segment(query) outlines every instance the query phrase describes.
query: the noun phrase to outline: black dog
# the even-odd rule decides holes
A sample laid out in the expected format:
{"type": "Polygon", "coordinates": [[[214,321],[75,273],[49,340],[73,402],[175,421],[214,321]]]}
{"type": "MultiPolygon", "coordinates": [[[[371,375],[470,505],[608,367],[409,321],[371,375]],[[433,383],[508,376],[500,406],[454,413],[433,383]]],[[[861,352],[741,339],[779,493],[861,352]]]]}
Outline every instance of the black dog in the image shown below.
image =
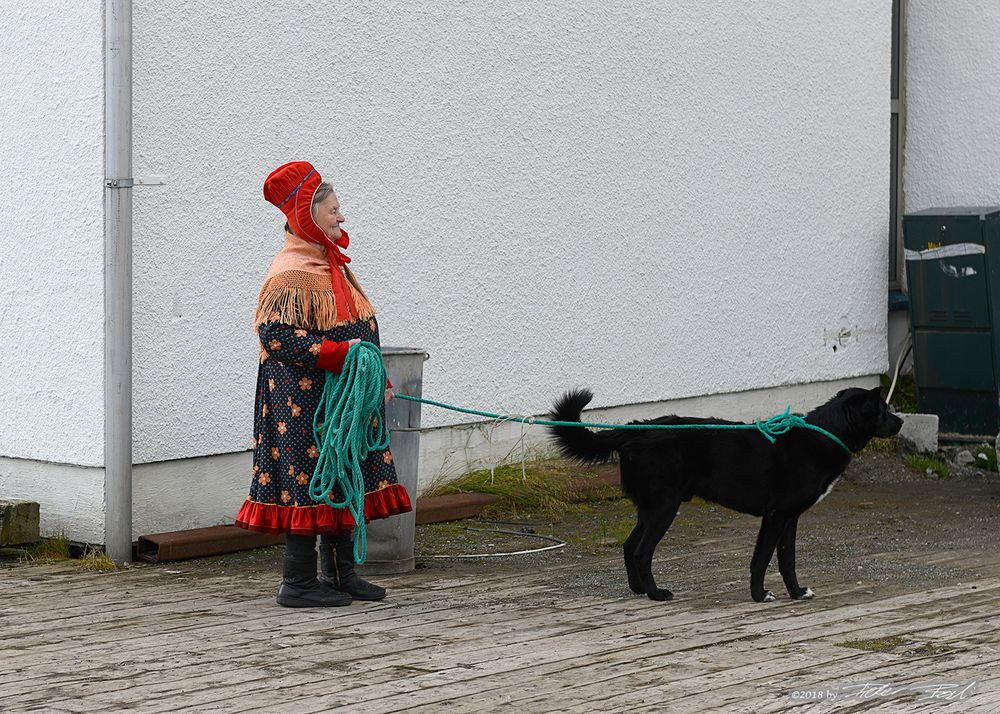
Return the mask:
{"type": "MultiPolygon", "coordinates": [[[[798,517],[828,494],[849,463],[851,454],[827,436],[807,428],[795,427],[771,444],[758,430],[604,430],[595,432],[580,427],[551,427],[562,453],[587,463],[604,462],[615,452],[619,455],[622,489],[637,507],[637,523],[623,546],[629,588],[654,600],[669,600],[673,593],[656,585],[651,568],[654,550],[671,525],[681,503],[697,496],[741,512],[763,517],[751,563],[751,595],[756,602],[772,601],[775,595],[764,588],[764,574],[777,546],[779,569],[791,598],[797,599],[813,598],[813,591],[798,584],[795,569],[795,542],[798,517]]],[[[853,453],[862,449],[872,437],[891,437],[899,432],[903,421],[888,411],[878,388],[871,390],[853,388],[844,390],[806,416],[807,423],[823,428],[838,437],[853,453]]],[[[553,419],[561,421],[580,421],[581,412],[594,396],[588,390],[569,392],[554,405],[553,419]]],[[[735,424],[721,420],[667,416],[639,423],[660,424],[735,424]]]]}

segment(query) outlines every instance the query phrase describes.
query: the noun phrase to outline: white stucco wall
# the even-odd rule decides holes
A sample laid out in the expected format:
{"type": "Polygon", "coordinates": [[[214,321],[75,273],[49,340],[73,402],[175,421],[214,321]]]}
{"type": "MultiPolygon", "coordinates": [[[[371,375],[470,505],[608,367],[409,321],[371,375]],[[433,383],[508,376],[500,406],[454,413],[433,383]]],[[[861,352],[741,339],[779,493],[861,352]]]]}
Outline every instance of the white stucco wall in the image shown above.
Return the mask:
{"type": "Polygon", "coordinates": [[[907,59],[905,179],[906,211],[914,211],[936,206],[1000,205],[1000,82],[1000,53],[997,49],[997,39],[1000,34],[1000,4],[975,0],[954,0],[945,4],[927,0],[907,0],[907,59]]]}
{"type": "MultiPolygon", "coordinates": [[[[135,450],[139,462],[248,449],[256,357],[251,323],[259,284],[281,239],[281,216],[259,194],[265,173],[288,159],[310,159],[338,190],[353,239],[353,266],[379,310],[384,343],[428,348],[425,395],[467,405],[539,413],[567,386],[592,385],[599,407],[874,374],[886,370],[886,253],[888,170],[889,3],[803,4],[791,0],[749,4],[736,0],[685,6],[596,1],[563,7],[475,2],[340,5],[302,0],[294,10],[259,0],[239,6],[203,5],[192,13],[178,0],[135,6],[135,174],[163,176],[168,185],[135,190],[135,450]],[[853,335],[835,350],[832,335],[844,327],[853,335]]],[[[426,424],[454,422],[451,415],[427,409],[426,424]]]]}
{"type": "Polygon", "coordinates": [[[103,466],[103,116],[102,1],[93,0],[65,3],[27,3],[16,0],[0,0],[3,38],[0,42],[0,208],[0,333],[5,338],[0,373],[0,456],[88,466],[103,466]]]}

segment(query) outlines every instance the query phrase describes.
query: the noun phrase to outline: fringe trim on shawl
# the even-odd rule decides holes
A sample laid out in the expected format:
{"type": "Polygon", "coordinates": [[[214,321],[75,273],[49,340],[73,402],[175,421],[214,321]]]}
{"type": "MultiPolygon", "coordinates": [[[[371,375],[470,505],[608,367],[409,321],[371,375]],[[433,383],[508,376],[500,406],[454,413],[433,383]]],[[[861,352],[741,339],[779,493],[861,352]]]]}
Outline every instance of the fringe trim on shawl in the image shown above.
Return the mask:
{"type": "MultiPolygon", "coordinates": [[[[298,327],[315,331],[327,331],[337,326],[355,321],[354,319],[337,321],[335,299],[328,275],[299,271],[284,271],[273,276],[265,282],[260,294],[255,319],[255,327],[259,328],[261,324],[275,320],[298,327]]],[[[348,273],[346,282],[355,305],[358,320],[374,318],[375,311],[369,300],[357,285],[353,275],[348,273]]]]}

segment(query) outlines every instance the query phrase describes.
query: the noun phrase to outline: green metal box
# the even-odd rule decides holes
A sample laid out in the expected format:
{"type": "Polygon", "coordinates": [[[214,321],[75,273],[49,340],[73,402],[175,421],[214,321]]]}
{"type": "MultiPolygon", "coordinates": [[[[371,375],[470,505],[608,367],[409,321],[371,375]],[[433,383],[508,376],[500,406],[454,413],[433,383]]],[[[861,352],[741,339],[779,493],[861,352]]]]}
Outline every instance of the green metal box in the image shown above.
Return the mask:
{"type": "Polygon", "coordinates": [[[941,432],[994,437],[1000,430],[1000,363],[1000,325],[994,323],[1000,319],[1000,207],[985,208],[933,208],[904,216],[903,227],[918,406],[921,412],[938,414],[941,432]]]}

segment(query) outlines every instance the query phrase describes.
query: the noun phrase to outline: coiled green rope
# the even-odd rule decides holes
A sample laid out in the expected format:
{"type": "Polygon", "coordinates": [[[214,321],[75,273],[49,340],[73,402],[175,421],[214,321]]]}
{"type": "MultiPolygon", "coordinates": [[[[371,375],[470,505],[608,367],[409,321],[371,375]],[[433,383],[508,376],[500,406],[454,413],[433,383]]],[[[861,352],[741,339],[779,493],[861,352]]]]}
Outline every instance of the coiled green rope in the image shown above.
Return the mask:
{"type": "Polygon", "coordinates": [[[361,465],[370,453],[388,448],[389,436],[383,419],[378,418],[384,401],[387,379],[380,349],[372,343],[363,341],[350,346],[341,374],[327,376],[313,423],[314,434],[320,450],[315,470],[309,484],[309,495],[314,501],[323,502],[335,508],[348,508],[355,520],[354,541],[355,561],[364,564],[367,551],[366,524],[364,511],[365,487],[361,465]],[[333,490],[338,485],[344,496],[344,502],[334,502],[331,497],[333,490]]]}
{"type": "Polygon", "coordinates": [[[396,398],[427,404],[463,413],[536,425],[609,429],[642,430],[688,430],[695,429],[728,430],[756,429],[773,444],[778,437],[797,427],[809,429],[825,435],[850,454],[850,449],[837,436],[822,428],[809,423],[803,417],[790,413],[790,406],[783,412],[763,421],[747,424],[620,424],[557,421],[527,417],[508,416],[464,408],[423,398],[397,394],[396,398]]]}

